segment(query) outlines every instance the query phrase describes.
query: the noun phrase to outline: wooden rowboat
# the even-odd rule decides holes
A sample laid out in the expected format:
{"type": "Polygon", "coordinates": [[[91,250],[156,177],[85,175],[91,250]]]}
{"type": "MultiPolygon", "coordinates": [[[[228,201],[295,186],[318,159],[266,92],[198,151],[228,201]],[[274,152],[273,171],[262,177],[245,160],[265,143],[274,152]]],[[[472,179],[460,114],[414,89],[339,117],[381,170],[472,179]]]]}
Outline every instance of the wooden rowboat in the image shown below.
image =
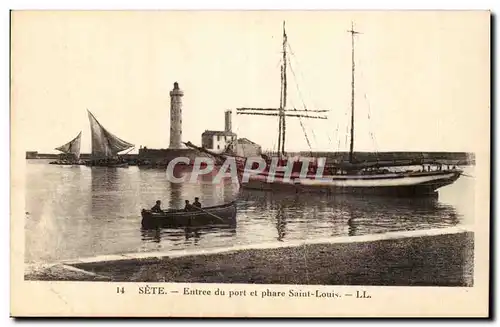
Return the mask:
{"type": "Polygon", "coordinates": [[[226,204],[199,209],[193,208],[192,211],[186,211],[183,209],[166,210],[159,213],[153,212],[150,210],[142,209],[141,213],[142,217],[142,228],[156,228],[160,227],[165,228],[193,227],[202,226],[217,225],[234,226],[236,222],[236,206],[234,201],[226,204]]]}

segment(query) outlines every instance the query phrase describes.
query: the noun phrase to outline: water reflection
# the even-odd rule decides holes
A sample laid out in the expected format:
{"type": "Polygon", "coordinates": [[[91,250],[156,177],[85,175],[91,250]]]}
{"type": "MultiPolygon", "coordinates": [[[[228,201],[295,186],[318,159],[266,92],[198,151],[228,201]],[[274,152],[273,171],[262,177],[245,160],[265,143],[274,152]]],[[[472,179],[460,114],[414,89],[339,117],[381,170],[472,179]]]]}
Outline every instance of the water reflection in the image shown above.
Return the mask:
{"type": "Polygon", "coordinates": [[[241,190],[239,198],[240,210],[257,212],[266,217],[274,219],[278,234],[276,239],[283,241],[290,233],[292,237],[304,237],[313,236],[320,230],[323,237],[327,229],[330,236],[348,235],[352,236],[400,230],[412,230],[424,228],[434,228],[454,226],[460,223],[460,217],[453,206],[441,203],[437,198],[424,198],[412,199],[381,197],[364,197],[353,195],[340,195],[334,196],[328,195],[298,194],[288,195],[247,190],[241,190]],[[300,224],[300,232],[296,229],[300,224]]]}
{"type": "Polygon", "coordinates": [[[195,229],[189,228],[184,228],[185,236],[185,240],[188,241],[189,239],[193,239],[194,240],[194,244],[197,245],[199,242],[201,234],[199,228],[193,228],[195,229]]]}
{"type": "Polygon", "coordinates": [[[183,240],[188,241],[193,241],[194,245],[198,244],[204,235],[224,237],[233,237],[237,234],[236,227],[228,227],[226,228],[218,226],[207,226],[205,227],[186,227],[175,229],[158,228],[154,229],[147,229],[141,228],[141,240],[144,242],[155,242],[153,243],[171,242],[178,243],[183,240]]]}
{"type": "Polygon", "coordinates": [[[154,229],[141,229],[141,237],[142,241],[148,242],[161,243],[162,237],[166,239],[177,241],[183,239],[187,241],[193,239],[196,244],[201,237],[202,233],[200,228],[191,228],[187,227],[182,229],[172,230],[158,228],[154,229]]]}
{"type": "Polygon", "coordinates": [[[182,197],[183,188],[183,184],[179,183],[173,183],[169,182],[170,194],[169,202],[168,204],[168,208],[176,209],[180,209],[184,206],[183,195],[182,197]]]}
{"type": "Polygon", "coordinates": [[[278,233],[278,238],[276,238],[280,241],[284,241],[283,240],[286,235],[286,223],[285,210],[283,205],[279,205],[277,214],[276,219],[276,225],[278,233]]]}
{"type": "Polygon", "coordinates": [[[358,226],[357,228],[358,224],[353,220],[352,215],[351,218],[349,218],[347,222],[348,228],[348,236],[354,236],[357,234],[358,226]]]}
{"type": "Polygon", "coordinates": [[[92,216],[96,219],[108,219],[114,217],[119,214],[119,210],[123,205],[123,198],[120,193],[121,189],[123,188],[122,181],[119,170],[121,168],[95,167],[89,167],[91,183],[91,207],[90,207],[92,216]]]}
{"type": "Polygon", "coordinates": [[[159,228],[155,228],[157,229],[141,229],[142,242],[143,241],[151,241],[156,243],[160,243],[161,241],[161,229],[159,228]]]}
{"type": "Polygon", "coordinates": [[[165,170],[129,168],[84,167],[70,168],[36,162],[27,166],[26,211],[30,213],[26,221],[26,262],[51,261],[107,254],[116,254],[141,251],[164,251],[183,250],[196,247],[201,249],[270,242],[278,240],[282,242],[337,236],[353,236],[396,231],[446,227],[474,221],[473,180],[463,179],[440,192],[441,199],[431,198],[412,199],[380,197],[334,196],[311,194],[286,194],[241,190],[229,178],[214,186],[206,176],[203,183],[172,184],[167,178],[165,170]],[[182,208],[185,199],[192,201],[195,196],[199,196],[203,206],[219,205],[236,199],[237,210],[236,225],[223,228],[219,226],[209,226],[197,229],[173,229],[141,230],[141,209],[151,207],[159,198],[165,207],[182,208]]]}

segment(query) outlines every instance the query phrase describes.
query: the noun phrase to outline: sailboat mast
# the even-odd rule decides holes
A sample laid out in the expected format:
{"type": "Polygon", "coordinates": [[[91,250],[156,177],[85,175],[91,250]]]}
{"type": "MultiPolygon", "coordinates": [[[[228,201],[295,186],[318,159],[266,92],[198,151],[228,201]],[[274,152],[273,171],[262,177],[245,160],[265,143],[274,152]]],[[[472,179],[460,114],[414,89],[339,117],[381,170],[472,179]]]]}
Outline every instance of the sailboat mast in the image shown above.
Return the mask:
{"type": "Polygon", "coordinates": [[[286,122],[284,112],[286,107],[287,93],[287,78],[286,74],[287,70],[287,54],[286,50],[287,46],[287,37],[285,29],[285,22],[283,22],[283,57],[282,90],[283,88],[282,97],[282,101],[280,108],[281,128],[282,136],[281,147],[280,151],[283,156],[285,153],[285,144],[286,122]]]}
{"type": "Polygon", "coordinates": [[[280,82],[281,86],[280,91],[280,98],[279,115],[278,113],[279,119],[279,127],[278,132],[279,130],[278,137],[278,157],[281,151],[282,131],[282,117],[283,99],[283,65],[281,65],[280,76],[280,82]]]}
{"type": "Polygon", "coordinates": [[[355,99],[355,59],[354,38],[355,34],[359,34],[359,32],[355,32],[353,24],[351,21],[351,30],[347,31],[351,34],[351,41],[352,49],[351,58],[352,62],[351,81],[351,124],[350,139],[350,143],[349,162],[353,164],[354,141],[354,121],[355,99]]]}

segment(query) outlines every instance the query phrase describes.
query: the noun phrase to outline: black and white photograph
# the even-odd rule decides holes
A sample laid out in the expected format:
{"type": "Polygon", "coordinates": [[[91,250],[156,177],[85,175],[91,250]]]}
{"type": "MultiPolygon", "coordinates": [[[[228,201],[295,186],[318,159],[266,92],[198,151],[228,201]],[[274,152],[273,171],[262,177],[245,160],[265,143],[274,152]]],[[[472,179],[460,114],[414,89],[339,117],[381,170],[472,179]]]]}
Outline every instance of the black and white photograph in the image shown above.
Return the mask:
{"type": "MultiPolygon", "coordinates": [[[[183,301],[198,296],[215,305],[223,297],[236,301],[244,296],[264,301],[282,298],[292,301],[347,301],[353,307],[380,300],[374,290],[445,289],[484,295],[476,303],[487,305],[487,293],[474,293],[477,288],[487,288],[489,220],[490,94],[490,12],[482,11],[53,11],[11,11],[11,150],[19,159],[13,169],[13,194],[17,197],[11,219],[20,236],[16,254],[21,282],[31,285],[62,283],[83,288],[113,285],[110,297],[168,294],[168,301],[183,301]],[[252,291],[230,285],[258,286],[252,291]]],[[[326,307],[322,302],[307,302],[307,306],[326,307]]],[[[434,311],[442,308],[434,301],[434,311]]]]}

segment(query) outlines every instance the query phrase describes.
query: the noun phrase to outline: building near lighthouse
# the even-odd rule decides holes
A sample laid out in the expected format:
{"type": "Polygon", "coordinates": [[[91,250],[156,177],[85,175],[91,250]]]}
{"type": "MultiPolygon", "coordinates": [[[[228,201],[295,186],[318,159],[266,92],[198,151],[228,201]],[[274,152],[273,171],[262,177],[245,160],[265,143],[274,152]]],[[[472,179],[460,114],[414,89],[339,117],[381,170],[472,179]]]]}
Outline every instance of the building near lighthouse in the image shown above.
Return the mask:
{"type": "Polygon", "coordinates": [[[224,131],[206,130],[202,133],[202,139],[201,141],[202,147],[215,153],[221,153],[225,151],[236,139],[237,135],[232,132],[231,117],[232,112],[228,109],[225,113],[225,121],[224,125],[225,127],[224,131]]]}
{"type": "Polygon", "coordinates": [[[232,131],[232,110],[227,110],[224,114],[224,131],[205,130],[202,134],[202,147],[215,153],[220,153],[224,152],[230,155],[231,154],[242,157],[247,157],[260,156],[262,152],[261,146],[253,142],[246,138],[237,139],[237,134],[232,131]]]}
{"type": "MultiPolygon", "coordinates": [[[[179,82],[174,82],[173,89],[169,92],[170,98],[170,117],[169,121],[170,125],[169,132],[168,148],[156,149],[141,146],[138,155],[138,164],[149,165],[159,167],[165,166],[173,159],[179,157],[188,157],[193,163],[197,156],[212,157],[208,154],[185,146],[183,142],[182,129],[182,120],[183,108],[182,101],[184,94],[180,87],[179,82]]],[[[201,143],[202,147],[215,153],[227,152],[228,154],[233,153],[239,156],[249,156],[260,155],[261,151],[260,146],[247,139],[237,139],[237,135],[232,130],[232,111],[227,109],[224,113],[224,131],[206,130],[202,135],[201,143]]]]}

